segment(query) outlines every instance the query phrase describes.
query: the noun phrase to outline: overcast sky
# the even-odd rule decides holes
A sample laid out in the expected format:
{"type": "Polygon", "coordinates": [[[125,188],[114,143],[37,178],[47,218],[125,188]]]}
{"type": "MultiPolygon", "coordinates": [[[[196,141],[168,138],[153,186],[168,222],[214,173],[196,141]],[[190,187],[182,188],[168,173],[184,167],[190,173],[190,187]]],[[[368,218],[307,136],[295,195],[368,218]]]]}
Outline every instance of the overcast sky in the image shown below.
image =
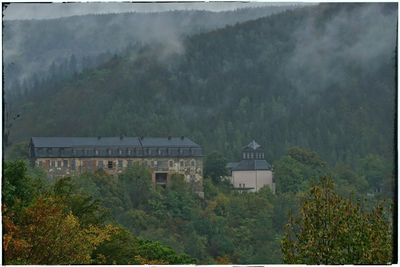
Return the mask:
{"type": "Polygon", "coordinates": [[[233,10],[238,8],[251,7],[270,5],[285,5],[290,3],[288,3],[242,2],[212,2],[206,3],[204,2],[190,3],[126,3],[108,2],[110,3],[12,3],[3,11],[4,19],[8,20],[13,19],[45,19],[88,14],[113,13],[130,12],[134,11],[139,12],[151,12],[173,10],[191,9],[215,11],[233,10]]]}

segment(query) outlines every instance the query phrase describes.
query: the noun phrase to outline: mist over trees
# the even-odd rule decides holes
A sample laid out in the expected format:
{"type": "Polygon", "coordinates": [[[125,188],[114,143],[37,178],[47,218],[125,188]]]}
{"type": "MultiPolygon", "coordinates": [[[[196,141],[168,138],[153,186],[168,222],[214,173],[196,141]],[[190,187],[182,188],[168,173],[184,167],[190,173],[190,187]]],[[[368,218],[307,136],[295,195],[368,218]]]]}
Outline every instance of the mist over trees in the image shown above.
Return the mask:
{"type": "MultiPolygon", "coordinates": [[[[115,177],[99,172],[49,182],[43,173],[18,161],[6,163],[3,187],[5,237],[2,242],[9,263],[40,264],[44,258],[31,258],[32,248],[30,241],[39,232],[51,232],[50,240],[58,240],[54,227],[58,221],[63,227],[59,234],[67,237],[72,230],[79,234],[71,236],[72,244],[79,243],[82,249],[65,260],[55,249],[52,263],[140,264],[193,263],[201,264],[302,263],[391,263],[393,220],[391,212],[396,175],[394,142],[395,138],[396,40],[397,4],[323,4],[298,8],[224,27],[211,27],[201,31],[189,23],[190,30],[172,42],[135,43],[116,52],[97,54],[85,63],[85,68],[75,67],[85,61],[77,53],[49,69],[48,76],[37,80],[31,89],[5,99],[13,121],[9,137],[10,145],[5,152],[6,159],[27,159],[27,143],[32,136],[188,136],[204,148],[204,200],[193,194],[179,175],[173,177],[171,186],[164,189],[152,187],[148,169],[138,165],[115,177]],[[239,194],[220,178],[227,174],[226,163],[240,159],[242,147],[253,139],[264,146],[266,160],[273,165],[276,194],[265,188],[255,193],[239,194]],[[328,224],[321,223],[333,207],[339,210],[328,224]],[[320,255],[329,256],[330,262],[324,262],[320,255]],[[96,231],[101,234],[99,239],[91,238],[96,231]],[[46,214],[42,209],[53,210],[53,214],[46,214]],[[331,177],[328,184],[320,177],[331,177]],[[327,236],[336,238],[329,244],[327,236]],[[372,255],[379,252],[378,262],[372,255]],[[361,223],[370,225],[361,230],[361,223]],[[332,251],[325,250],[328,242],[332,251]],[[317,250],[308,250],[317,244],[317,250]]],[[[184,13],[176,12],[176,22],[185,18],[184,13]]],[[[103,21],[114,15],[93,16],[103,21]]],[[[89,42],[97,39],[90,34],[85,41],[89,42]]],[[[117,16],[132,18],[141,14],[117,16]]],[[[164,15],[151,14],[148,19],[164,15]]],[[[100,39],[102,33],[92,33],[100,39]]],[[[197,17],[204,13],[193,12],[197,17]]]]}
{"type": "Polygon", "coordinates": [[[37,86],[37,82],[52,77],[54,70],[65,75],[71,73],[71,69],[76,72],[99,65],[110,59],[114,53],[122,53],[128,46],[140,43],[160,43],[174,50],[179,48],[179,44],[183,36],[207,31],[244,21],[270,15],[295,7],[288,5],[253,8],[245,8],[232,11],[216,12],[194,10],[144,13],[136,12],[75,16],[56,19],[32,20],[4,20],[4,44],[5,88],[6,92],[25,91],[37,86]]]}
{"type": "Polygon", "coordinates": [[[160,44],[137,46],[120,55],[116,55],[98,68],[87,70],[61,82],[56,79],[40,84],[29,94],[11,103],[16,114],[21,112],[21,118],[15,122],[11,137],[16,141],[22,141],[34,135],[102,136],[123,134],[135,136],[189,135],[210,152],[217,150],[230,160],[237,158],[242,145],[254,138],[266,147],[266,158],[273,162],[292,146],[306,147],[316,151],[331,163],[341,161],[353,165],[369,154],[375,154],[389,162],[393,161],[394,107],[394,66],[396,5],[364,4],[333,4],[297,9],[201,34],[186,37],[181,43],[182,50],[172,50],[160,44]],[[381,44],[371,46],[370,41],[377,38],[381,44]],[[315,48],[306,50],[307,44],[315,48]]]}

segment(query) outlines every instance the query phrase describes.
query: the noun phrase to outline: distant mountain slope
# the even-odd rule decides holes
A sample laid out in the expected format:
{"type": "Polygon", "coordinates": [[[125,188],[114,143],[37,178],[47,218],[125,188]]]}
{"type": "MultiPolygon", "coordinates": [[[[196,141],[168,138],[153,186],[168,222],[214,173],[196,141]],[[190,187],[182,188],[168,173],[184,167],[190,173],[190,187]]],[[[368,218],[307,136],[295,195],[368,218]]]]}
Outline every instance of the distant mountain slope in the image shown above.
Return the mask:
{"type": "Polygon", "coordinates": [[[155,13],[126,13],[77,16],[57,19],[39,20],[3,20],[3,49],[5,72],[5,90],[12,90],[21,82],[26,87],[33,83],[33,74],[37,80],[47,76],[50,68],[54,69],[58,65],[62,64],[73,56],[78,66],[91,64],[85,61],[93,60],[99,55],[107,52],[116,53],[135,43],[148,43],[159,42],[174,47],[179,42],[182,35],[202,32],[264,16],[292,8],[294,6],[271,6],[267,7],[239,9],[235,11],[218,12],[200,11],[175,11],[155,13]]]}
{"type": "Polygon", "coordinates": [[[186,38],[182,44],[182,51],[164,51],[162,46],[148,46],[137,52],[116,57],[96,70],[88,71],[61,85],[43,85],[18,103],[13,103],[16,112],[20,112],[21,118],[15,121],[12,131],[13,140],[26,140],[31,136],[49,135],[78,136],[113,136],[121,134],[136,136],[147,136],[186,135],[202,145],[207,153],[217,149],[231,159],[237,157],[242,146],[253,139],[265,146],[266,158],[272,162],[283,154],[288,147],[294,145],[308,147],[316,151],[331,162],[344,161],[353,163],[370,153],[378,154],[390,161],[393,157],[395,90],[395,60],[397,4],[324,4],[317,6],[298,9],[186,38]]]}

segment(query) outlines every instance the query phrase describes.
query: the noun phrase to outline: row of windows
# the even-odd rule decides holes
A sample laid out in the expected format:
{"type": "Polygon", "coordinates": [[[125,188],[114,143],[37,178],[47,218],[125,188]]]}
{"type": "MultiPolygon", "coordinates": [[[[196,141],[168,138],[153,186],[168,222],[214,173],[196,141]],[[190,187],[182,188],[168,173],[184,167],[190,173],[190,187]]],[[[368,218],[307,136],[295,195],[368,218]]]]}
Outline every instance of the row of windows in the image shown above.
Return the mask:
{"type": "Polygon", "coordinates": [[[36,151],[39,156],[44,154],[51,155],[71,155],[75,156],[80,155],[85,156],[89,156],[93,155],[98,156],[103,156],[105,155],[110,156],[114,155],[125,156],[158,156],[179,155],[183,156],[196,155],[201,155],[201,148],[138,148],[128,148],[110,149],[112,148],[105,149],[101,149],[91,148],[83,149],[61,148],[37,148],[36,151]]]}
{"type": "MultiPolygon", "coordinates": [[[[75,171],[76,167],[76,160],[75,159],[71,160],[49,160],[48,162],[51,168],[70,168],[75,171]]],[[[95,162],[97,162],[97,168],[104,168],[104,161],[102,160],[97,161],[91,160],[83,160],[81,165],[85,168],[94,168],[95,162]]],[[[123,160],[117,160],[116,162],[112,161],[106,161],[108,165],[106,165],[108,169],[112,169],[116,167],[119,168],[123,168],[123,160]]],[[[196,161],[191,159],[190,163],[187,161],[179,160],[179,167],[181,168],[190,166],[192,167],[196,167],[196,161]]],[[[148,167],[157,167],[159,162],[157,161],[144,161],[144,165],[148,167]]],[[[174,161],[170,159],[168,163],[170,168],[174,168],[174,161]]],[[[133,165],[133,161],[128,159],[127,164],[128,168],[133,165]]],[[[45,161],[39,161],[39,167],[45,167],[45,161]]]]}
{"type": "Polygon", "coordinates": [[[264,159],[264,153],[258,153],[248,152],[244,152],[243,155],[243,159],[264,159]]]}

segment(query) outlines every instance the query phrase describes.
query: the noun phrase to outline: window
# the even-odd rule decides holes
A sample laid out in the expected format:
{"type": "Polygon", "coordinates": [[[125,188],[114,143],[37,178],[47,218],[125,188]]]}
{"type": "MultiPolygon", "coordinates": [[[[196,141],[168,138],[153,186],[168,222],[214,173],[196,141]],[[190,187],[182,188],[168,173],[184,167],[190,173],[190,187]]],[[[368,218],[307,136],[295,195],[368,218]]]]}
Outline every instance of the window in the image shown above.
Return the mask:
{"type": "Polygon", "coordinates": [[[63,166],[64,168],[68,168],[68,160],[64,160],[63,162],[63,166]]]}
{"type": "Polygon", "coordinates": [[[184,161],[182,159],[180,162],[180,168],[183,168],[184,166],[184,161]]]}
{"type": "Polygon", "coordinates": [[[107,153],[110,157],[112,153],[111,154],[111,149],[107,149],[107,153]]]}
{"type": "Polygon", "coordinates": [[[57,167],[61,168],[62,166],[62,162],[60,159],[57,163],[57,167]]]}
{"type": "Polygon", "coordinates": [[[51,160],[51,167],[55,167],[55,161],[53,160],[51,160]]]}
{"type": "Polygon", "coordinates": [[[74,170],[76,169],[76,163],[75,159],[72,159],[71,162],[71,169],[74,170]]]}
{"type": "Polygon", "coordinates": [[[189,163],[186,159],[185,163],[185,167],[188,167],[189,165],[189,163]]]}
{"type": "Polygon", "coordinates": [[[95,155],[98,156],[99,154],[99,152],[96,148],[95,153],[95,155]]]}
{"type": "Polygon", "coordinates": [[[169,167],[172,168],[173,168],[174,163],[173,160],[169,160],[169,167]]]}
{"type": "Polygon", "coordinates": [[[195,160],[191,160],[191,167],[195,167],[195,160]]]}
{"type": "Polygon", "coordinates": [[[129,149],[128,148],[127,153],[130,157],[131,153],[131,150],[129,149]]]}
{"type": "Polygon", "coordinates": [[[99,169],[103,169],[104,168],[104,164],[102,160],[98,161],[98,167],[99,169]]]}
{"type": "Polygon", "coordinates": [[[108,169],[113,169],[113,161],[108,161],[108,165],[107,163],[108,169]]]}
{"type": "Polygon", "coordinates": [[[243,184],[239,183],[239,187],[243,186],[241,185],[243,184]]]}
{"type": "Polygon", "coordinates": [[[118,168],[121,168],[119,169],[123,168],[123,161],[122,160],[118,160],[118,168]]]}
{"type": "Polygon", "coordinates": [[[158,163],[157,161],[152,162],[154,163],[154,167],[157,167],[158,163]]]}
{"type": "Polygon", "coordinates": [[[122,151],[123,150],[119,149],[119,155],[122,155],[122,151]]]}
{"type": "Polygon", "coordinates": [[[243,159],[246,159],[246,153],[243,153],[243,159]]]}
{"type": "Polygon", "coordinates": [[[158,149],[158,155],[161,156],[162,154],[161,149],[158,149]]]}

